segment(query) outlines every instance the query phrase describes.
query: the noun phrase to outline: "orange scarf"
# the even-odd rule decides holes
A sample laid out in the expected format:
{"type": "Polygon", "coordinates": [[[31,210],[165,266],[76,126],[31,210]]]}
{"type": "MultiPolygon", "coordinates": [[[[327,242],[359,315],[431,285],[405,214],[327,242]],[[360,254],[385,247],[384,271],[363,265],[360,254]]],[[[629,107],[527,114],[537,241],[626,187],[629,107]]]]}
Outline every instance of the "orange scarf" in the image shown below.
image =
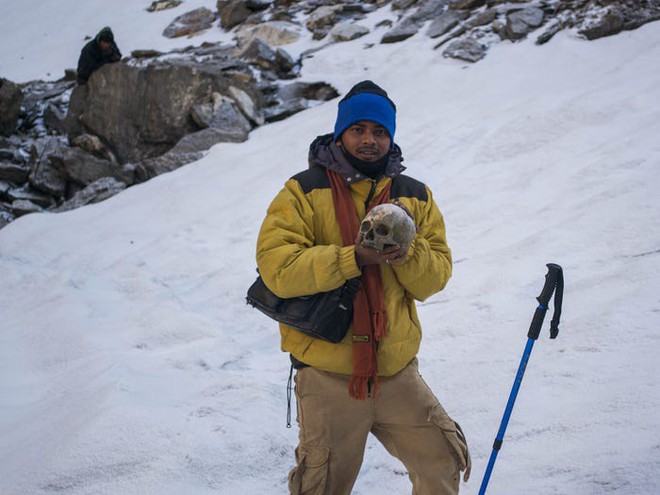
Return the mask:
{"type": "MultiPolygon", "coordinates": [[[[353,317],[353,373],[349,382],[349,394],[352,398],[363,400],[368,397],[371,385],[372,398],[376,398],[378,378],[377,350],[379,341],[386,337],[387,315],[380,269],[380,265],[367,265],[362,268],[362,282],[354,300],[353,317]]],[[[336,216],[342,236],[344,246],[354,245],[358,235],[360,224],[349,186],[344,181],[340,175],[328,169],[327,174],[330,180],[336,216]]],[[[387,186],[367,207],[367,212],[374,206],[387,202],[390,197],[391,180],[387,186]]]]}

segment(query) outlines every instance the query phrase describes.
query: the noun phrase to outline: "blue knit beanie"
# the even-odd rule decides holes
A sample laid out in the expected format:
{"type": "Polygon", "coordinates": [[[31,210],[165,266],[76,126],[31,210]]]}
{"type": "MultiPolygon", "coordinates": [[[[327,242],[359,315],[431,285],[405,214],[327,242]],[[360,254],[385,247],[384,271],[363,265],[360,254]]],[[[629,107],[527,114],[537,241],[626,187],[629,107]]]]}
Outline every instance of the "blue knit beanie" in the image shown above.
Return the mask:
{"type": "Polygon", "coordinates": [[[396,106],[389,98],[384,90],[371,81],[367,80],[355,85],[339,103],[337,117],[334,129],[334,141],[338,140],[344,131],[354,123],[364,120],[375,122],[383,126],[388,132],[393,144],[396,125],[396,106]]]}

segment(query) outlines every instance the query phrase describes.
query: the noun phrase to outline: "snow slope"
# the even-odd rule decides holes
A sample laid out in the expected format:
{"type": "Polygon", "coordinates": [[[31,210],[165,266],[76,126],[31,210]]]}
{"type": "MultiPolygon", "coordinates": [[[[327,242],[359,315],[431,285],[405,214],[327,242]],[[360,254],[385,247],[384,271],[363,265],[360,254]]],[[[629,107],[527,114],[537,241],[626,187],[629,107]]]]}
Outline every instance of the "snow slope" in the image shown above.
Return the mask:
{"type": "MultiPolygon", "coordinates": [[[[638,30],[588,43],[566,32],[540,48],[529,42],[496,45],[485,60],[471,66],[444,59],[422,35],[396,45],[363,47],[381,35],[329,47],[304,63],[304,80],[326,79],[345,92],[354,82],[369,77],[387,89],[400,110],[397,137],[411,174],[430,185],[444,214],[456,263],[448,289],[418,305],[425,333],[420,356],[422,373],[447,409],[462,424],[473,455],[473,478],[460,490],[476,495],[518,363],[548,261],[563,265],[566,278],[564,313],[558,340],[548,341],[548,321],[534,350],[488,491],[494,494],[654,494],[660,492],[660,379],[658,323],[660,311],[660,216],[659,211],[660,31],[651,23],[638,30]]],[[[289,176],[305,167],[307,145],[315,136],[331,129],[337,105],[331,102],[254,131],[246,143],[217,145],[200,161],[130,189],[105,202],[62,214],[30,214],[0,230],[0,493],[8,495],[47,494],[284,494],[297,431],[285,428],[287,356],[280,352],[277,326],[244,304],[244,293],[255,277],[254,243],[268,203],[289,176]]],[[[371,441],[354,493],[360,495],[409,493],[411,488],[402,465],[371,441]]],[[[60,56],[60,48],[39,38],[24,39],[12,22],[1,41],[25,44],[43,67],[60,56]]],[[[36,77],[21,61],[4,57],[0,59],[18,79],[36,77]]],[[[8,8],[15,21],[40,2],[25,1],[8,8]]],[[[86,2],[81,11],[106,15],[99,2],[86,2]]],[[[165,26],[144,25],[144,32],[160,33],[165,26]]],[[[85,25],[70,26],[59,32],[85,32],[85,25]]],[[[71,62],[48,69],[59,72],[71,62]]]]}

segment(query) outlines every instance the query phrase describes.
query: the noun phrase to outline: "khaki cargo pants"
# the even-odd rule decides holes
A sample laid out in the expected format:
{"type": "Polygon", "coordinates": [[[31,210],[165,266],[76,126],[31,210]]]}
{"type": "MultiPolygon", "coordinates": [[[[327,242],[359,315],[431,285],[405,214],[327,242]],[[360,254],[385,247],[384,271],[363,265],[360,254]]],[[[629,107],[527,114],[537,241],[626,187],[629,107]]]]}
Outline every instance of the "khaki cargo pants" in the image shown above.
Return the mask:
{"type": "Polygon", "coordinates": [[[300,442],[296,450],[297,466],[289,473],[289,490],[292,495],[349,495],[361,466],[368,434],[373,433],[389,452],[403,463],[413,484],[413,495],[449,495],[458,493],[460,472],[466,469],[465,478],[466,482],[471,464],[466,441],[459,426],[450,418],[419,374],[417,359],[413,360],[395,376],[379,378],[378,399],[356,400],[348,396],[348,376],[325,372],[309,367],[298,370],[295,377],[300,442]]]}

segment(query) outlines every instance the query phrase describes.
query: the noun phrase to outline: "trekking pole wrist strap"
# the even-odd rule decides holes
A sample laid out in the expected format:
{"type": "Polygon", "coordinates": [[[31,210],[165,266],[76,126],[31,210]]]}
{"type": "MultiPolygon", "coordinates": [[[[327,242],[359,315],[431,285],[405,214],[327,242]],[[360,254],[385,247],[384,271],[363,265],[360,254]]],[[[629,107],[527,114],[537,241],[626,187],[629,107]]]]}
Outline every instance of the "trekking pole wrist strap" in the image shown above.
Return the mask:
{"type": "Polygon", "coordinates": [[[538,339],[545,315],[548,309],[548,304],[554,292],[554,313],[551,321],[550,338],[553,339],[557,337],[558,333],[562,307],[564,283],[562,266],[552,263],[546,265],[548,269],[546,276],[545,283],[540,295],[536,298],[539,304],[536,310],[527,337],[535,340],[538,339]]]}

